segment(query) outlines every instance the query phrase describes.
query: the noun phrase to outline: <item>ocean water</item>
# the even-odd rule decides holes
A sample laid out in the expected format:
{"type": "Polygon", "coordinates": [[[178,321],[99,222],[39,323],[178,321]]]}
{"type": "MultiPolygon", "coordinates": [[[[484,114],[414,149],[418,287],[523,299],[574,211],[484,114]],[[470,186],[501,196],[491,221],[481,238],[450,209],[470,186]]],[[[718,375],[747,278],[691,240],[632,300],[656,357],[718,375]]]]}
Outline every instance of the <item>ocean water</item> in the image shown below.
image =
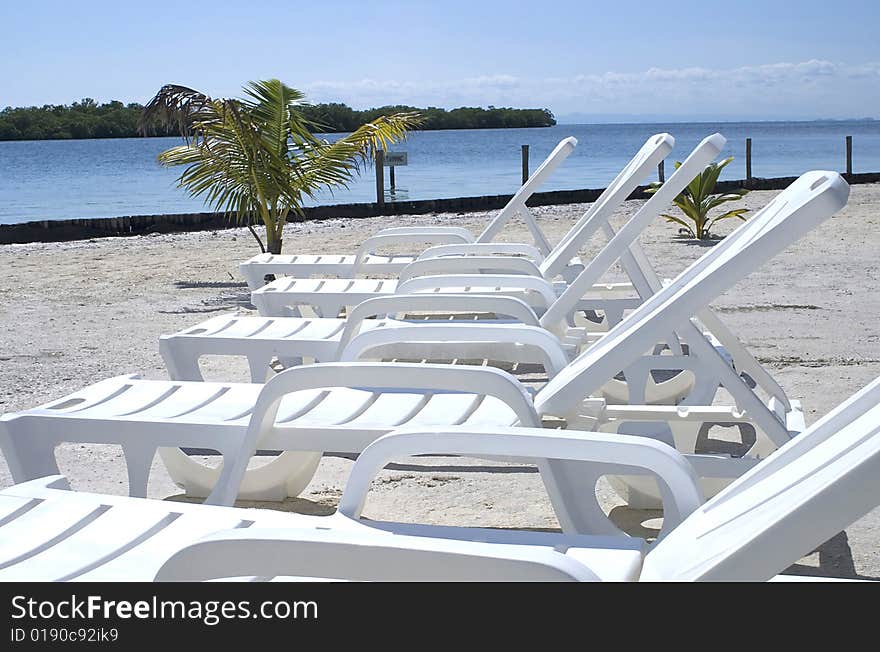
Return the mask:
{"type": "MultiPolygon", "coordinates": [[[[733,155],[735,159],[724,171],[722,179],[745,178],[745,138],[752,137],[752,172],[757,177],[794,176],[811,169],[845,170],[845,135],[853,136],[853,172],[880,172],[880,121],[833,121],[825,122],[786,122],[558,125],[551,128],[415,132],[391,151],[407,151],[409,166],[396,168],[396,194],[385,199],[426,199],[512,193],[519,187],[521,176],[521,145],[530,145],[530,165],[533,170],[562,138],[575,135],[580,144],[541,190],[555,190],[605,187],[649,135],[667,131],[676,137],[676,146],[666,164],[668,175],[674,160],[681,160],[703,137],[717,131],[729,138],[723,156],[733,155]]],[[[155,159],[161,151],[180,142],[172,137],[86,140],[0,142],[0,223],[58,219],[207,211],[202,201],[189,197],[175,182],[182,168],[162,168],[155,159]]],[[[375,201],[375,174],[372,167],[347,188],[324,193],[308,205],[375,201]]],[[[386,168],[386,191],[389,184],[386,168]]]]}

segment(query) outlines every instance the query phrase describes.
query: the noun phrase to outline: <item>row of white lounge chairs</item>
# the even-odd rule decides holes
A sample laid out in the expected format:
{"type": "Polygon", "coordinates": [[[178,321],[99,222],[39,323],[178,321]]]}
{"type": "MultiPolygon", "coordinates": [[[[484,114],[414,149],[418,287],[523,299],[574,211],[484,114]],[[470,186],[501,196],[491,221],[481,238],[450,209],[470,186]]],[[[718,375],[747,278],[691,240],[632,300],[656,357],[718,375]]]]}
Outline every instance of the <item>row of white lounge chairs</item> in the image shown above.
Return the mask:
{"type": "Polygon", "coordinates": [[[702,168],[719,154],[725,142],[718,133],[704,140],[654,195],[615,231],[610,217],[674,147],[671,135],[659,133],[646,144],[554,248],[524,202],[577,144],[566,138],[477,239],[459,227],[392,229],[377,233],[353,256],[258,256],[240,266],[262,316],[224,315],[160,340],[171,381],[156,381],[127,376],[102,381],[44,406],[0,417],[0,445],[17,485],[0,492],[0,579],[201,579],[236,576],[371,579],[769,579],[876,505],[880,379],[805,431],[802,411],[711,311],[709,302],[846,204],[849,188],[838,173],[807,172],[676,278],[662,283],[638,243],[638,236],[702,168]],[[538,466],[563,533],[500,531],[365,521],[359,517],[370,481],[388,461],[421,453],[525,460],[538,466]],[[145,500],[148,473],[157,450],[177,483],[215,505],[231,505],[237,497],[275,499],[299,494],[311,480],[324,451],[359,454],[336,514],[326,518],[145,500]],[[128,466],[130,499],[66,491],[52,452],[63,441],[120,444],[128,466]],[[663,503],[663,529],[652,547],[617,530],[595,498],[596,481],[612,475],[614,487],[634,508],[663,503]],[[197,359],[210,354],[246,356],[253,383],[203,382],[197,359]],[[549,378],[536,392],[498,368],[433,362],[450,359],[540,364],[549,378]],[[535,244],[495,243],[491,241],[516,214],[526,221],[535,244]],[[417,256],[379,256],[379,247],[408,242],[440,243],[417,256]],[[198,463],[181,449],[214,449],[224,458],[218,470],[198,463]],[[715,425],[738,427],[741,442],[719,442],[708,436],[715,425]],[[608,241],[589,262],[577,254],[601,230],[608,241]],[[618,262],[629,277],[629,283],[603,284],[602,277],[618,262]],[[447,321],[435,313],[491,313],[478,321],[447,321]],[[259,450],[284,451],[268,464],[247,469],[259,450]],[[354,277],[374,273],[399,275],[398,280],[354,277]],[[275,358],[287,369],[271,374],[275,358]]]}

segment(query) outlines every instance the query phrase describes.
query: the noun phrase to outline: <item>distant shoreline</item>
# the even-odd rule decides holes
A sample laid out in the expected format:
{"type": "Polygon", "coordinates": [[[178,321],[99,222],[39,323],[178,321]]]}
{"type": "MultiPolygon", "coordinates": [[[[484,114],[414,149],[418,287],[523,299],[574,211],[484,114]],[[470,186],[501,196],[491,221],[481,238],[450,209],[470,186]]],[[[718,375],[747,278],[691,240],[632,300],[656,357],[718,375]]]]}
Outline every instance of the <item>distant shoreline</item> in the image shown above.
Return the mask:
{"type": "MultiPolygon", "coordinates": [[[[111,136],[101,136],[77,138],[70,138],[4,139],[0,138],[0,146],[2,143],[43,142],[109,140],[151,139],[164,138],[183,138],[177,135],[153,134],[155,135],[133,135],[111,136]]],[[[479,127],[465,128],[417,129],[411,131],[410,134],[422,131],[480,131],[489,130],[496,131],[516,129],[543,129],[550,128],[558,125],[533,125],[535,126],[517,127],[479,127]]],[[[313,132],[316,136],[339,135],[347,134],[352,132],[345,132],[329,131],[327,132],[313,132]]]]}
{"type": "MultiPolygon", "coordinates": [[[[109,138],[128,138],[142,136],[140,121],[145,107],[137,103],[124,104],[118,101],[98,104],[89,97],[69,105],[53,105],[7,108],[0,111],[0,141],[25,141],[109,138]]],[[[555,126],[556,121],[551,111],[545,108],[477,107],[461,107],[449,110],[436,107],[423,108],[403,105],[386,106],[364,110],[355,110],[341,103],[300,104],[298,112],[312,131],[328,133],[349,133],[381,117],[399,112],[418,113],[422,119],[420,130],[527,128],[555,126]]],[[[175,127],[146,125],[151,136],[166,137],[179,135],[175,127]]]]}

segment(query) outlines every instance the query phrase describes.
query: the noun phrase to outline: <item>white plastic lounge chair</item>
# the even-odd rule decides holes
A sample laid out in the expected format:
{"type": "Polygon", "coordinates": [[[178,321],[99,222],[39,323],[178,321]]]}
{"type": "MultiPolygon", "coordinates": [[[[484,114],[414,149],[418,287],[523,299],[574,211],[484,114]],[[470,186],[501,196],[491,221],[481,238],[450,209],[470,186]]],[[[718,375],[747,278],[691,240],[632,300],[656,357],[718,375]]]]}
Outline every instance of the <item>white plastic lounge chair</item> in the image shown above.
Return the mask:
{"type": "Polygon", "coordinates": [[[188,581],[238,577],[269,579],[280,577],[359,580],[486,581],[563,580],[598,581],[758,581],[771,579],[880,503],[880,378],[756,466],[705,505],[690,467],[673,449],[648,439],[585,432],[518,429],[499,431],[455,429],[396,431],[371,443],[356,462],[336,513],[325,517],[71,492],[60,475],[43,478],[0,490],[0,580],[188,581]],[[576,496],[559,493],[547,464],[539,469],[564,533],[450,527],[360,520],[366,494],[377,471],[401,456],[432,453],[553,460],[549,463],[579,465],[595,470],[626,464],[657,475],[668,490],[664,513],[664,537],[650,547],[641,538],[576,533],[566,517],[568,508],[583,498],[592,503],[592,495],[576,496]]]}
{"type": "MultiPolygon", "coordinates": [[[[277,355],[286,368],[307,360],[323,361],[350,360],[356,357],[341,357],[348,342],[359,332],[402,325],[401,318],[411,311],[452,312],[458,311],[491,312],[531,325],[540,325],[533,311],[520,300],[502,295],[446,294],[430,292],[418,295],[393,295],[369,299],[352,309],[345,320],[328,318],[220,316],[176,334],[160,338],[160,349],[172,380],[203,380],[197,360],[204,355],[235,355],[247,357],[253,382],[265,382],[271,360],[277,355]]],[[[611,290],[585,300],[571,291],[554,300],[552,288],[544,280],[527,276],[521,280],[540,291],[543,302],[555,301],[570,307],[561,313],[587,308],[606,317],[603,323],[586,322],[588,327],[570,328],[562,324],[557,343],[527,329],[506,328],[492,333],[478,329],[453,329],[455,336],[436,328],[437,336],[431,344],[423,332],[417,337],[408,329],[392,333],[375,333],[374,349],[384,341],[385,359],[462,360],[486,359],[515,365],[539,363],[552,375],[560,368],[546,362],[576,355],[589,338],[593,329],[600,330],[620,320],[625,310],[637,306],[641,299],[612,297],[611,290]],[[465,342],[464,334],[478,338],[477,342],[465,342]]],[[[654,290],[648,279],[660,283],[642,254],[635,241],[638,235],[723,146],[724,137],[716,136],[705,139],[673,174],[660,191],[651,197],[618,234],[606,221],[605,231],[610,240],[598,257],[587,266],[595,281],[619,258],[632,273],[645,297],[654,290]]],[[[658,383],[649,373],[643,381],[645,390],[633,394],[644,404],[678,404],[692,389],[694,374],[684,371],[658,383]]],[[[185,457],[184,450],[162,448],[160,454],[175,483],[203,496],[211,487],[196,479],[202,476],[197,463],[185,457]]],[[[626,381],[610,378],[600,392],[614,402],[627,402],[629,392],[626,381]]],[[[277,479],[283,459],[265,471],[250,471],[250,477],[265,472],[277,479]]],[[[682,353],[677,338],[671,336],[672,352],[682,353]]],[[[414,278],[410,283],[423,285],[432,278],[414,278]]],[[[300,470],[299,464],[288,457],[294,474],[300,470]]],[[[456,263],[466,261],[443,259],[424,262],[456,263]]],[[[520,257],[508,260],[532,264],[520,257]]],[[[505,277],[483,275],[480,280],[505,277]]],[[[357,351],[363,351],[368,342],[363,341],[357,351]]],[[[580,220],[590,228],[589,218],[580,220]]],[[[711,401],[711,393],[702,400],[711,401]]]]}
{"type": "MultiPolygon", "coordinates": [[[[368,363],[327,363],[295,367],[277,375],[264,385],[141,380],[134,377],[111,378],[41,407],[0,417],[0,444],[14,479],[19,482],[57,473],[53,450],[61,442],[120,443],[128,466],[130,494],[144,496],[151,462],[158,447],[211,448],[225,457],[219,474],[200,467],[206,487],[214,487],[208,502],[228,503],[236,496],[285,488],[293,496],[308,484],[323,451],[359,452],[374,439],[404,424],[421,427],[454,425],[539,427],[543,416],[565,419],[570,427],[611,428],[631,434],[634,429],[671,442],[693,463],[709,496],[792,437],[784,400],[771,393],[766,404],[716,350],[689,318],[755,268],[845,205],[850,188],[838,173],[821,171],[804,174],[766,206],[552,378],[534,397],[509,374],[490,368],[445,365],[368,363]],[[695,371],[696,387],[712,394],[721,384],[736,401],[736,407],[616,406],[585,400],[622,369],[635,376],[644,353],[653,349],[658,333],[683,332],[694,356],[670,356],[672,368],[695,371]],[[270,488],[248,486],[247,463],[256,449],[317,452],[299,454],[302,472],[290,477],[287,465],[270,488]],[[705,423],[750,423],[756,431],[737,453],[696,453],[705,423]]],[[[700,400],[700,392],[693,391],[685,404],[700,400]]],[[[574,487],[584,480],[582,475],[567,479],[574,487]]],[[[260,473],[261,482],[272,474],[260,473]]],[[[652,368],[667,368],[652,361],[652,368]]]]}
{"type": "MultiPolygon", "coordinates": [[[[542,313],[551,305],[555,305],[554,315],[563,313],[568,320],[576,309],[588,309],[606,316],[606,323],[587,325],[599,331],[619,321],[625,311],[638,305],[640,299],[631,297],[631,286],[597,285],[602,275],[620,258],[638,282],[644,296],[652,294],[660,284],[652,270],[642,271],[638,265],[649,266],[642,255],[635,259],[627,247],[637,248],[636,237],[720,150],[724,142],[723,136],[715,136],[704,140],[666,182],[661,191],[652,196],[632,217],[619,235],[605,222],[610,241],[597,258],[588,265],[591,283],[578,285],[580,296],[571,291],[558,298],[552,285],[540,276],[540,270],[518,276],[486,274],[478,276],[455,275],[456,282],[467,283],[472,279],[476,286],[462,285],[467,293],[439,292],[451,277],[419,276],[399,284],[394,294],[364,295],[367,299],[349,311],[347,318],[269,317],[222,315],[172,335],[160,337],[160,350],[173,379],[201,380],[197,359],[204,354],[247,356],[254,382],[264,381],[273,356],[292,363],[306,358],[318,361],[337,361],[344,346],[358,331],[397,324],[399,320],[366,320],[374,316],[401,314],[413,311],[452,312],[460,311],[491,312],[529,324],[538,325],[536,313],[516,297],[482,295],[478,290],[491,282],[506,283],[517,288],[511,291],[531,300],[542,313]],[[600,295],[583,298],[600,288],[600,295]],[[648,282],[649,275],[656,283],[656,288],[648,282]],[[422,294],[408,296],[410,290],[422,294]],[[619,288],[621,296],[612,296],[619,288]]],[[[445,258],[419,260],[420,273],[460,268],[471,271],[470,265],[485,257],[445,258]]],[[[581,234],[570,237],[564,253],[574,253],[590,226],[595,231],[603,215],[601,202],[596,202],[592,221],[582,219],[581,234]]],[[[262,304],[265,313],[286,312],[283,297],[279,304],[268,294],[255,293],[264,297],[262,304]]],[[[586,332],[568,329],[564,337],[565,344],[582,343],[586,332]]],[[[524,258],[495,258],[493,265],[534,265],[524,258]]]]}
{"type": "MultiPolygon", "coordinates": [[[[550,464],[592,467],[591,477],[606,464],[613,466],[635,458],[641,470],[661,476],[668,490],[662,535],[641,560],[635,560],[634,540],[610,535],[594,544],[562,534],[534,540],[519,540],[540,556],[528,561],[548,565],[540,579],[585,579],[660,581],[760,581],[778,579],[777,575],[880,504],[880,382],[879,378],[760,463],[708,502],[692,509],[701,498],[692,474],[670,449],[665,457],[641,438],[626,438],[626,445],[645,448],[637,453],[612,452],[592,433],[517,430],[505,432],[461,431],[396,432],[378,440],[364,452],[340,502],[339,515],[360,519],[370,478],[389,461],[414,453],[484,455],[486,450],[519,458],[554,456],[550,464]],[[570,566],[572,557],[589,568],[589,574],[570,566]]],[[[158,574],[156,579],[209,579],[234,574],[263,577],[281,575],[368,579],[388,577],[381,570],[367,569],[349,556],[360,552],[386,566],[393,579],[442,579],[446,551],[441,541],[511,542],[482,529],[468,536],[467,529],[375,522],[370,525],[393,535],[394,542],[358,540],[359,533],[308,537],[300,547],[299,532],[236,530],[216,534],[175,554],[158,574]],[[435,564],[427,553],[422,566],[404,554],[396,557],[401,536],[416,536],[424,540],[418,551],[435,550],[441,553],[435,564]],[[331,561],[348,555],[348,564],[336,567],[331,561]],[[394,559],[406,565],[396,576],[394,559]]],[[[569,495],[555,486],[553,469],[545,467],[539,469],[565,533],[567,510],[581,501],[594,502],[593,486],[584,486],[585,494],[569,495]]],[[[486,566],[470,567],[458,579],[482,579],[481,571],[498,573],[491,550],[474,548],[475,555],[489,555],[486,566]]],[[[503,564],[519,558],[506,549],[499,551],[503,564]]],[[[600,517],[596,522],[614,526],[600,517]]]]}
{"type": "Polygon", "coordinates": [[[320,362],[338,361],[345,347],[355,335],[374,329],[409,324],[433,324],[446,323],[456,314],[471,312],[476,316],[492,313],[496,318],[491,323],[517,323],[538,326],[540,321],[532,309],[521,299],[499,295],[425,293],[421,294],[398,294],[370,299],[353,308],[345,318],[266,317],[234,314],[220,315],[171,335],[159,336],[160,353],[173,380],[203,380],[198,360],[205,355],[239,356],[247,358],[252,382],[264,382],[271,373],[270,362],[276,357],[285,361],[285,368],[306,360],[320,362]],[[422,312],[425,318],[405,319],[408,314],[422,312]],[[432,318],[432,312],[442,314],[432,318]]]}
{"type": "MultiPolygon", "coordinates": [[[[263,316],[300,316],[302,306],[307,306],[321,317],[337,317],[343,308],[350,308],[369,298],[398,293],[434,291],[458,292],[499,293],[522,297],[541,312],[543,304],[565,288],[565,282],[581,271],[583,265],[577,257],[579,250],[655,168],[671,150],[674,141],[669,134],[660,134],[651,137],[584,215],[577,221],[554,249],[538,265],[523,256],[471,255],[445,255],[437,258],[436,253],[426,252],[427,256],[411,263],[401,270],[399,279],[352,278],[324,279],[283,277],[251,292],[251,301],[263,316]],[[486,273],[507,275],[491,279],[486,273]],[[564,280],[555,287],[554,282],[560,275],[564,280]],[[485,278],[473,278],[481,273],[485,278]]],[[[693,168],[692,178],[717,156],[726,141],[722,136],[716,134],[704,140],[691,155],[688,171],[693,168]]],[[[461,245],[454,251],[459,254],[463,251],[485,253],[482,249],[461,245]]],[[[490,255],[498,253],[496,245],[491,245],[490,255]]],[[[658,213],[665,204],[659,204],[658,213]]]]}
{"type": "Polygon", "coordinates": [[[263,286],[265,276],[279,274],[307,277],[314,275],[349,278],[361,274],[396,274],[416,259],[416,255],[380,255],[376,252],[389,245],[413,243],[490,243],[509,221],[518,214],[522,216],[535,241],[535,247],[528,246],[524,250],[547,254],[551,247],[525,203],[553,172],[574,150],[577,144],[576,138],[568,137],[561,141],[477,238],[464,228],[448,226],[432,227],[393,227],[381,230],[363,242],[355,255],[260,254],[240,264],[239,269],[252,291],[263,286]]]}

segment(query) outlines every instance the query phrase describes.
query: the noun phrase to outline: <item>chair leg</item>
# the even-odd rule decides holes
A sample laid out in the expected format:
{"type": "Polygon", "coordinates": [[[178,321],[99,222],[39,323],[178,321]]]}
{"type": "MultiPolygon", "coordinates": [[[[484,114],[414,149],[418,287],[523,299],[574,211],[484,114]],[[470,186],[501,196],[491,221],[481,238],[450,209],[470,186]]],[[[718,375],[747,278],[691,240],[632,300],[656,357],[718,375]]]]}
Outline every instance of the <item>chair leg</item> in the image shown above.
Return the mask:
{"type": "Polygon", "coordinates": [[[172,340],[162,339],[160,342],[160,352],[165,363],[170,379],[175,380],[203,382],[204,380],[198,364],[198,354],[191,352],[185,352],[182,348],[175,345],[172,340]]]}
{"type": "Polygon", "coordinates": [[[24,436],[13,438],[7,433],[3,432],[4,428],[0,424],[0,448],[15,482],[19,483],[50,475],[58,475],[60,472],[58,468],[54,450],[56,446],[56,442],[37,436],[28,436],[32,433],[23,433],[24,436]]]}
{"type": "Polygon", "coordinates": [[[127,468],[129,487],[129,495],[133,497],[146,498],[148,482],[152,463],[155,453],[155,447],[129,444],[122,446],[127,468]]]}
{"type": "Polygon", "coordinates": [[[205,500],[204,504],[231,506],[235,502],[241,482],[247,467],[247,459],[243,460],[239,458],[239,452],[231,453],[230,451],[220,450],[223,460],[219,476],[213,488],[205,500]]]}
{"type": "Polygon", "coordinates": [[[564,532],[569,533],[604,535],[621,535],[620,531],[607,517],[598,502],[596,494],[596,485],[600,477],[609,473],[607,465],[603,465],[602,469],[587,462],[551,459],[538,461],[538,467],[556,515],[564,532]]]}
{"type": "Polygon", "coordinates": [[[265,383],[270,376],[271,368],[270,369],[271,356],[251,355],[247,359],[251,378],[251,382],[260,384],[265,383]]]}

